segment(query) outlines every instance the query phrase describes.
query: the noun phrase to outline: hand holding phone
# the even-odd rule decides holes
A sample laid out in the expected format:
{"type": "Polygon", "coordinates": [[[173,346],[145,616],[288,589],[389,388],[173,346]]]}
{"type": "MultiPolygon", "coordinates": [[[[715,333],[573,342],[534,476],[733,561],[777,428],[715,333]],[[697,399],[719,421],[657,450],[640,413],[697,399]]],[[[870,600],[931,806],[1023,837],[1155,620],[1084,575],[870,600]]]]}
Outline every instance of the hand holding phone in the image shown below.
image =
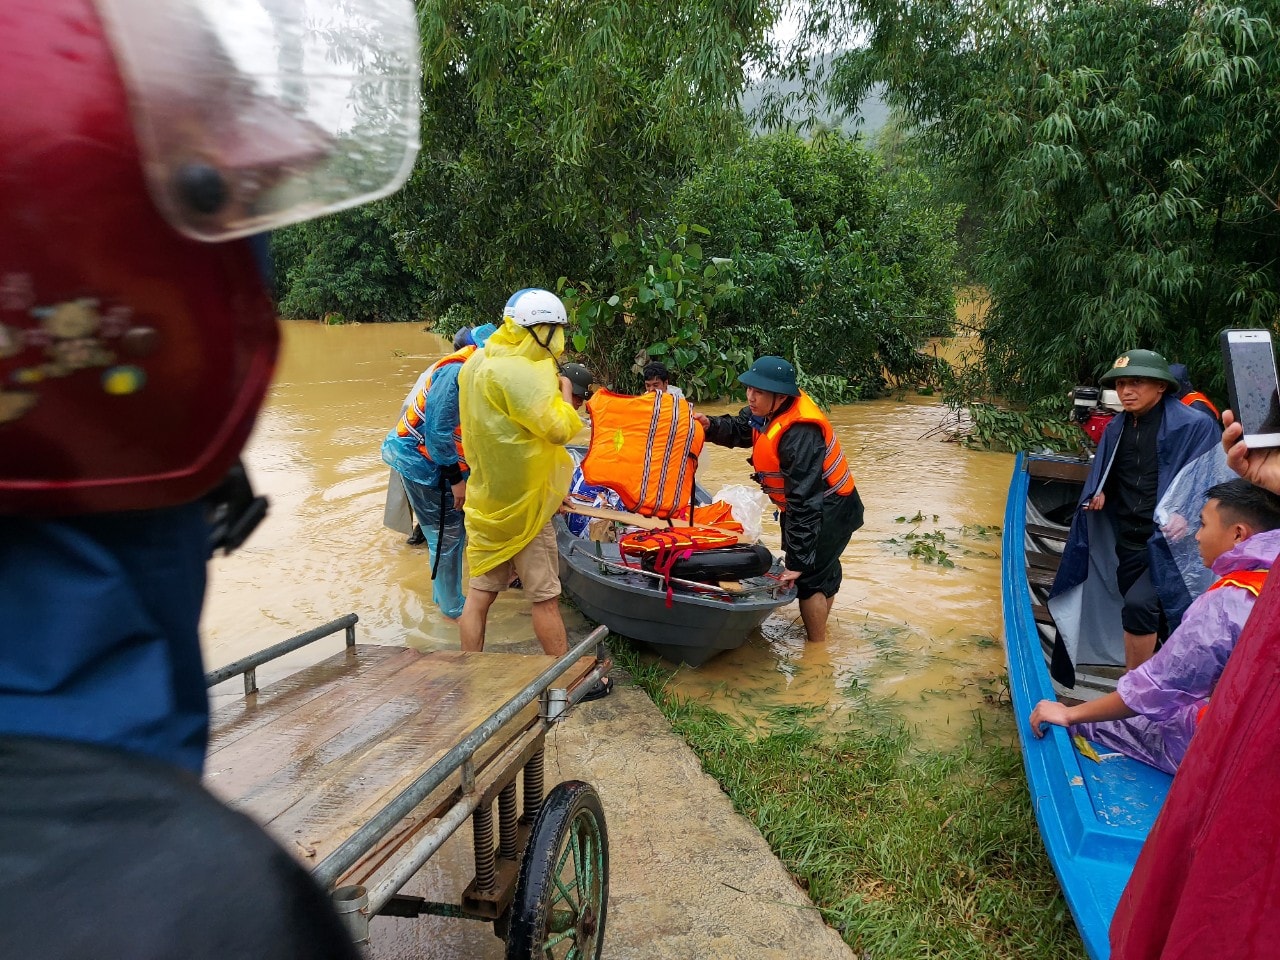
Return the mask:
{"type": "Polygon", "coordinates": [[[1280,447],[1280,384],[1278,380],[1271,335],[1268,330],[1225,330],[1220,336],[1231,410],[1235,420],[1242,426],[1244,443],[1248,449],[1280,447]]]}

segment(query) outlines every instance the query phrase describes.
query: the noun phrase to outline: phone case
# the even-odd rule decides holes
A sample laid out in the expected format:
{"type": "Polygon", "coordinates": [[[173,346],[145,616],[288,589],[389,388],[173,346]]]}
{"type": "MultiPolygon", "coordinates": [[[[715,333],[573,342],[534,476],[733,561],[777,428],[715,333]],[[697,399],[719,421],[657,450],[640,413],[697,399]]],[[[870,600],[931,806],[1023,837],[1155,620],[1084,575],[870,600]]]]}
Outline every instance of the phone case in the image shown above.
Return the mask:
{"type": "MultiPolygon", "coordinates": [[[[1234,371],[1229,334],[1247,331],[1237,330],[1224,330],[1220,335],[1220,345],[1230,408],[1246,431],[1246,436],[1258,437],[1260,434],[1248,432],[1250,428],[1259,426],[1244,424],[1241,412],[1243,408],[1240,401],[1236,372],[1234,371]]],[[[1274,345],[1269,331],[1259,330],[1247,330],[1251,333],[1266,333],[1265,338],[1260,338],[1258,342],[1265,342],[1268,349],[1274,351],[1274,345]]],[[[1259,444],[1255,439],[1254,445],[1263,447],[1280,446],[1280,441],[1259,444]]],[[[1272,377],[1272,389],[1280,392],[1280,384],[1272,377]]],[[[1264,434],[1263,436],[1275,437],[1275,434],[1264,434]]]]}

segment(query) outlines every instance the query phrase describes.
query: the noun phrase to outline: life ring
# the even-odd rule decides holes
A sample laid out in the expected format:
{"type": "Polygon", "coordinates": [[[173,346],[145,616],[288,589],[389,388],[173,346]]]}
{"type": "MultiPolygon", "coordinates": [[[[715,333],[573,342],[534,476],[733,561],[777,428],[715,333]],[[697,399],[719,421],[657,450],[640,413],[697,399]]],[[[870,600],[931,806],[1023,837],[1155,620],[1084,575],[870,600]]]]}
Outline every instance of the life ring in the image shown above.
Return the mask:
{"type": "MultiPolygon", "coordinates": [[[[675,561],[670,570],[670,577],[708,583],[723,581],[735,581],[763,575],[772,568],[774,561],[773,553],[763,544],[743,544],[735,546],[695,551],[687,557],[675,561]]],[[[654,569],[654,554],[641,557],[641,564],[647,569],[654,569]]]]}

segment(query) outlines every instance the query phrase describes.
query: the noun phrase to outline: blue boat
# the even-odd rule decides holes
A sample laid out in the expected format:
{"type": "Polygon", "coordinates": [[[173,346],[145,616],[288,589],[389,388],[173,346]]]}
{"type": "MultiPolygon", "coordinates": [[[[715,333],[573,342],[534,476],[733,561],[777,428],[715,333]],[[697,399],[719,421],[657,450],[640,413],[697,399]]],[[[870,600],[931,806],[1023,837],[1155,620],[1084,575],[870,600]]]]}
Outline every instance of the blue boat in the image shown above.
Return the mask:
{"type": "MultiPolygon", "coordinates": [[[[1099,748],[1100,762],[1081,756],[1064,728],[1051,726],[1042,739],[1032,736],[1027,720],[1037,701],[1055,698],[1041,627],[1053,628],[1039,595],[1033,597],[1032,584],[1043,590],[1046,569],[1055,566],[1043,547],[1056,539],[1059,553],[1088,465],[1059,458],[1018,455],[1010,484],[1002,540],[1002,602],[1009,684],[1031,799],[1040,834],[1090,959],[1105,960],[1110,957],[1109,924],[1142,845],[1167,794],[1172,778],[1159,770],[1099,748]],[[1056,536],[1051,519],[1056,517],[1061,536],[1056,536]],[[1065,514],[1054,505],[1070,504],[1065,514]]],[[[1076,698],[1084,699],[1098,691],[1082,691],[1076,698]]]]}

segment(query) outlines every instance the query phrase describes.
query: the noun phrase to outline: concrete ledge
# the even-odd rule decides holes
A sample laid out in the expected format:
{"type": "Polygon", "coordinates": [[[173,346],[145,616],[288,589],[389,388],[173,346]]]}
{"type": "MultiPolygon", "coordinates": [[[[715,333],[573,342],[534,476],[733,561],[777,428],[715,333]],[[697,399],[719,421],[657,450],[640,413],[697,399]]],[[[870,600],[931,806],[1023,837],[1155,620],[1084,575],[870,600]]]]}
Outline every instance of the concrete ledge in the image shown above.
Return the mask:
{"type": "Polygon", "coordinates": [[[786,872],[756,828],[733,810],[731,802],[650,699],[615,669],[616,690],[606,699],[581,705],[552,737],[547,785],[574,777],[594,784],[603,799],[610,839],[611,887],[604,955],[609,960],[688,960],[692,958],[741,958],[747,960],[850,958],[854,956],[835,931],[824,924],[816,908],[786,872]]]}

